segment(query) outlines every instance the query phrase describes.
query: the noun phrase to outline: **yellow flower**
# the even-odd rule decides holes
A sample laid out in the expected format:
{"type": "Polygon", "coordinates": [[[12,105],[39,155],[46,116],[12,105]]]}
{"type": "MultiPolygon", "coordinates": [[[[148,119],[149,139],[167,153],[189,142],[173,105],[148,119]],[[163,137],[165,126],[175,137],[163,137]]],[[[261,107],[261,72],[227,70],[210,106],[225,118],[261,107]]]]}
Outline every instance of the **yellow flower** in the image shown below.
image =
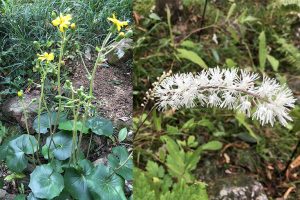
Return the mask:
{"type": "Polygon", "coordinates": [[[17,96],[20,98],[23,97],[23,90],[21,90],[17,92],[17,96]]]}
{"type": "Polygon", "coordinates": [[[53,59],[54,61],[54,54],[52,53],[48,53],[46,52],[41,55],[42,54],[36,54],[39,56],[38,59],[38,60],[45,61],[46,60],[48,62],[52,61],[53,59]]]}
{"type": "Polygon", "coordinates": [[[70,29],[75,29],[76,28],[76,24],[74,23],[72,23],[70,27],[72,28],[70,29]]]}
{"type": "Polygon", "coordinates": [[[118,31],[120,31],[123,26],[127,26],[128,24],[128,22],[126,21],[119,21],[116,17],[114,13],[112,18],[106,18],[110,21],[113,22],[116,26],[118,31]]]}
{"type": "Polygon", "coordinates": [[[120,37],[124,37],[125,35],[125,33],[124,32],[120,32],[119,35],[120,37]]]}
{"type": "Polygon", "coordinates": [[[72,17],[70,14],[63,16],[65,15],[60,14],[60,16],[53,20],[52,23],[55,26],[59,26],[59,30],[62,32],[66,31],[64,30],[68,28],[70,24],[70,19],[71,21],[72,17]]]}

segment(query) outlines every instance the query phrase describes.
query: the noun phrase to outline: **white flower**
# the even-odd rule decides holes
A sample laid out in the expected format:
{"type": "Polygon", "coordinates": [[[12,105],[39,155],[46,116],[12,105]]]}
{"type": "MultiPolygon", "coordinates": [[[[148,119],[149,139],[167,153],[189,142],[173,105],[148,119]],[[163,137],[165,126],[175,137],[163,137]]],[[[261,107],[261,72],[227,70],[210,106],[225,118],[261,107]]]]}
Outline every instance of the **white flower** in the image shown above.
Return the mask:
{"type": "Polygon", "coordinates": [[[238,78],[235,83],[236,83],[236,84],[240,89],[245,90],[252,89],[254,86],[254,81],[258,79],[258,74],[253,73],[242,70],[241,71],[241,76],[239,77],[238,78]]]}
{"type": "Polygon", "coordinates": [[[211,94],[208,98],[208,103],[207,101],[208,105],[210,105],[212,107],[220,105],[220,104],[222,101],[216,93],[211,94]]]}
{"type": "Polygon", "coordinates": [[[251,115],[251,106],[252,106],[250,101],[248,101],[248,98],[242,97],[240,101],[241,102],[239,106],[237,106],[237,110],[242,113],[246,114],[247,117],[250,117],[251,115]]]}
{"type": "Polygon", "coordinates": [[[215,67],[217,68],[210,68],[208,71],[210,79],[210,85],[215,86],[219,86],[221,82],[222,84],[223,82],[223,75],[224,71],[221,71],[219,67],[215,67]]]}
{"type": "Polygon", "coordinates": [[[230,109],[233,109],[235,107],[237,100],[237,98],[230,92],[225,92],[222,96],[224,99],[223,103],[219,106],[222,108],[226,108],[226,107],[230,109]]]}
{"type": "Polygon", "coordinates": [[[260,121],[261,124],[264,125],[269,123],[273,126],[275,120],[274,111],[273,113],[273,108],[272,104],[262,103],[263,104],[258,104],[257,110],[254,112],[253,117],[254,118],[260,121]]]}
{"type": "Polygon", "coordinates": [[[283,126],[287,126],[288,122],[293,120],[289,115],[290,109],[293,108],[296,100],[293,96],[292,91],[284,85],[282,87],[275,79],[264,77],[262,82],[259,86],[254,82],[259,78],[258,74],[241,70],[239,74],[237,69],[232,69],[222,70],[218,67],[207,70],[204,70],[196,75],[190,73],[184,74],[176,74],[166,78],[156,85],[153,91],[154,97],[157,97],[157,104],[159,109],[164,110],[170,107],[175,109],[179,109],[183,107],[190,108],[196,106],[197,102],[202,106],[216,107],[234,109],[244,114],[248,117],[258,120],[262,125],[269,124],[273,125],[277,119],[283,126]]]}
{"type": "Polygon", "coordinates": [[[272,96],[276,90],[277,91],[280,87],[280,86],[275,79],[270,79],[272,78],[266,77],[264,75],[263,80],[263,81],[261,85],[257,87],[256,88],[257,91],[256,92],[259,96],[264,97],[272,97],[272,96]]]}
{"type": "Polygon", "coordinates": [[[227,86],[232,86],[234,83],[234,81],[237,77],[237,69],[229,69],[225,71],[224,76],[225,76],[224,80],[224,84],[227,86]]]}

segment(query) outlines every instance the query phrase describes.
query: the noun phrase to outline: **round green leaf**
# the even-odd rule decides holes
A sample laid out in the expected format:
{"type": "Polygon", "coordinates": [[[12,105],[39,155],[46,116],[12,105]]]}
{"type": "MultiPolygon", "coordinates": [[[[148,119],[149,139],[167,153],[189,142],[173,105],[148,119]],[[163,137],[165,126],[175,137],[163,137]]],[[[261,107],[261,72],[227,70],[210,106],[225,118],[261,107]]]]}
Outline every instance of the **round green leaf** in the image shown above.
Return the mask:
{"type": "MultiPolygon", "coordinates": [[[[69,120],[67,121],[66,121],[59,123],[59,127],[57,127],[61,130],[72,131],[74,130],[74,120],[69,120]]],[[[89,128],[80,121],[77,121],[76,124],[76,129],[79,133],[81,131],[83,133],[87,134],[89,129],[89,128]]]]}
{"type": "Polygon", "coordinates": [[[37,133],[39,132],[43,134],[47,133],[49,128],[53,125],[57,125],[56,121],[57,122],[59,123],[66,120],[67,118],[67,114],[65,113],[60,113],[59,119],[58,121],[57,118],[57,112],[51,112],[50,115],[47,113],[42,113],[40,117],[40,129],[39,131],[38,122],[38,117],[36,117],[33,123],[33,127],[37,133]]]}
{"type": "Polygon", "coordinates": [[[47,138],[45,146],[46,146],[50,149],[51,155],[52,153],[54,157],[59,160],[64,160],[68,159],[71,155],[72,151],[72,137],[71,135],[64,132],[58,132],[53,135],[53,141],[51,141],[51,137],[50,135],[48,138],[47,138]],[[51,143],[51,145],[50,146],[50,141],[51,143]]]}
{"type": "Polygon", "coordinates": [[[98,135],[112,136],[113,134],[113,125],[111,121],[100,117],[96,117],[89,119],[87,122],[87,127],[91,129],[92,131],[93,132],[98,135]]]}
{"type": "Polygon", "coordinates": [[[92,195],[94,199],[116,200],[126,200],[126,198],[124,192],[124,179],[123,179],[112,171],[109,167],[107,167],[103,164],[99,164],[92,172],[87,178],[88,187],[89,187],[92,192],[92,195]]]}
{"type": "Polygon", "coordinates": [[[124,179],[128,180],[132,180],[133,176],[132,178],[133,163],[131,158],[128,159],[129,154],[126,148],[122,146],[117,146],[119,147],[115,147],[112,149],[113,153],[108,155],[108,161],[110,166],[114,169],[118,168],[120,168],[116,170],[116,173],[123,177],[124,179]]]}
{"type": "Polygon", "coordinates": [[[28,135],[29,134],[24,134],[9,142],[8,144],[6,160],[8,168],[15,172],[19,172],[23,171],[26,167],[28,163],[28,161],[25,155],[26,154],[32,154],[37,151],[38,145],[37,141],[34,136],[28,135]]]}
{"type": "Polygon", "coordinates": [[[52,199],[57,196],[61,193],[64,187],[64,181],[62,175],[54,171],[50,165],[40,165],[42,166],[37,166],[34,171],[30,174],[30,180],[29,187],[31,188],[32,192],[36,198],[39,198],[52,199]]]}
{"type": "Polygon", "coordinates": [[[118,137],[118,141],[121,142],[125,140],[127,136],[127,134],[128,132],[126,127],[122,129],[119,131],[118,137]]]}
{"type": "Polygon", "coordinates": [[[88,188],[86,176],[90,174],[92,170],[93,166],[91,162],[85,159],[80,161],[79,162],[80,169],[69,168],[66,170],[64,178],[65,182],[65,189],[71,194],[74,199],[81,199],[88,200],[92,199],[91,193],[88,188]]]}
{"type": "Polygon", "coordinates": [[[91,194],[88,188],[86,177],[81,173],[72,168],[66,170],[65,175],[64,177],[66,190],[71,194],[74,199],[78,199],[91,200],[92,198],[91,194]]]}

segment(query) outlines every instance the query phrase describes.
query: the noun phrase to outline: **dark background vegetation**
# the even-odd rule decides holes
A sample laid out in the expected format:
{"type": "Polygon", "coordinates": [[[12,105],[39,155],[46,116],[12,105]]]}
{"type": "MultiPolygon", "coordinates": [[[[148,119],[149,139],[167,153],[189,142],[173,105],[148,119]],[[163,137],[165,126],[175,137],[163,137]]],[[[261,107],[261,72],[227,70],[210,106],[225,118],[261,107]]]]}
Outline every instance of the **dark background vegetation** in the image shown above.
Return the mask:
{"type": "MultiPolygon", "coordinates": [[[[177,50],[183,48],[195,52],[210,67],[220,66],[222,68],[238,67],[274,77],[281,83],[287,83],[292,89],[296,98],[299,98],[300,52],[300,18],[299,14],[300,8],[299,2],[278,0],[270,1],[254,1],[250,0],[232,1],[208,1],[206,12],[203,16],[205,0],[181,0],[169,5],[172,16],[169,24],[163,4],[169,1],[136,0],[134,4],[134,14],[136,22],[134,57],[134,91],[135,129],[139,125],[141,116],[145,119],[148,112],[155,103],[150,101],[146,108],[141,107],[145,93],[162,73],[171,69],[175,72],[197,72],[204,68],[186,59],[179,58],[177,50]],[[268,55],[275,59],[266,60],[265,66],[261,66],[259,59],[260,43],[262,43],[259,38],[263,31],[265,35],[265,48],[268,55]],[[236,3],[235,9],[232,4],[236,3]]],[[[217,178],[227,177],[225,170],[231,170],[235,174],[247,174],[256,177],[263,185],[267,194],[270,198],[281,197],[290,186],[296,187],[289,199],[300,199],[299,188],[299,168],[295,171],[298,177],[285,180],[284,170],[290,161],[292,153],[296,148],[299,138],[300,111],[297,101],[297,106],[292,112],[293,121],[286,129],[277,124],[273,127],[267,126],[262,127],[257,121],[242,118],[231,111],[207,108],[182,109],[176,112],[168,111],[164,113],[152,112],[137,134],[135,143],[136,155],[135,161],[138,168],[145,170],[148,159],[153,160],[167,170],[169,169],[160,158],[159,153],[164,146],[160,136],[169,135],[175,140],[187,140],[190,135],[195,136],[200,145],[212,140],[218,140],[231,147],[227,152],[231,159],[231,163],[226,163],[220,158],[218,153],[209,153],[202,157],[193,175],[199,179],[204,180],[210,183],[217,178]],[[174,136],[171,131],[175,126],[178,130],[178,134],[174,136]],[[259,141],[257,141],[250,135],[255,134],[259,141]]],[[[300,155],[298,150],[295,155],[300,155]]]]}

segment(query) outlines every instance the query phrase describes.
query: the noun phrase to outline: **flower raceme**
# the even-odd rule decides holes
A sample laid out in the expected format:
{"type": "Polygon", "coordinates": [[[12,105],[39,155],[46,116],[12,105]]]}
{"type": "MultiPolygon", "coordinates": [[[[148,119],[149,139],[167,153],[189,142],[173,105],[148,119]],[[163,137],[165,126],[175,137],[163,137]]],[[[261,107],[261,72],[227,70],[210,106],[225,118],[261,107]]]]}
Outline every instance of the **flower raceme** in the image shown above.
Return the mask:
{"type": "Polygon", "coordinates": [[[283,126],[287,126],[288,122],[293,120],[289,115],[290,108],[293,108],[296,100],[293,96],[292,91],[285,85],[281,85],[274,79],[264,76],[261,84],[257,84],[254,82],[260,78],[258,74],[249,72],[242,70],[240,72],[236,69],[221,69],[217,67],[205,70],[195,75],[191,73],[176,74],[166,78],[156,85],[153,91],[153,95],[158,99],[157,104],[159,109],[164,110],[170,107],[174,109],[179,109],[183,107],[190,108],[195,107],[198,102],[201,106],[216,107],[238,110],[236,111],[243,113],[248,117],[259,120],[262,125],[269,124],[274,125],[276,118],[283,126]]]}
{"type": "Polygon", "coordinates": [[[118,31],[120,32],[123,26],[127,26],[128,24],[128,22],[126,21],[121,21],[116,18],[115,14],[113,14],[112,18],[106,18],[110,21],[114,23],[112,24],[116,24],[114,25],[116,26],[118,31]]]}
{"type": "Polygon", "coordinates": [[[37,54],[38,58],[38,60],[43,61],[47,60],[45,61],[49,62],[51,61],[54,60],[54,54],[52,53],[48,53],[46,52],[42,54],[37,54]]]}
{"type": "MultiPolygon", "coordinates": [[[[65,15],[65,16],[62,14],[60,14],[60,16],[53,20],[52,23],[55,26],[59,26],[60,33],[61,32],[65,32],[65,29],[69,28],[70,24],[71,24],[70,19],[71,21],[72,17],[70,14],[65,15]]],[[[75,24],[73,25],[74,27],[75,29],[75,24]]]]}

